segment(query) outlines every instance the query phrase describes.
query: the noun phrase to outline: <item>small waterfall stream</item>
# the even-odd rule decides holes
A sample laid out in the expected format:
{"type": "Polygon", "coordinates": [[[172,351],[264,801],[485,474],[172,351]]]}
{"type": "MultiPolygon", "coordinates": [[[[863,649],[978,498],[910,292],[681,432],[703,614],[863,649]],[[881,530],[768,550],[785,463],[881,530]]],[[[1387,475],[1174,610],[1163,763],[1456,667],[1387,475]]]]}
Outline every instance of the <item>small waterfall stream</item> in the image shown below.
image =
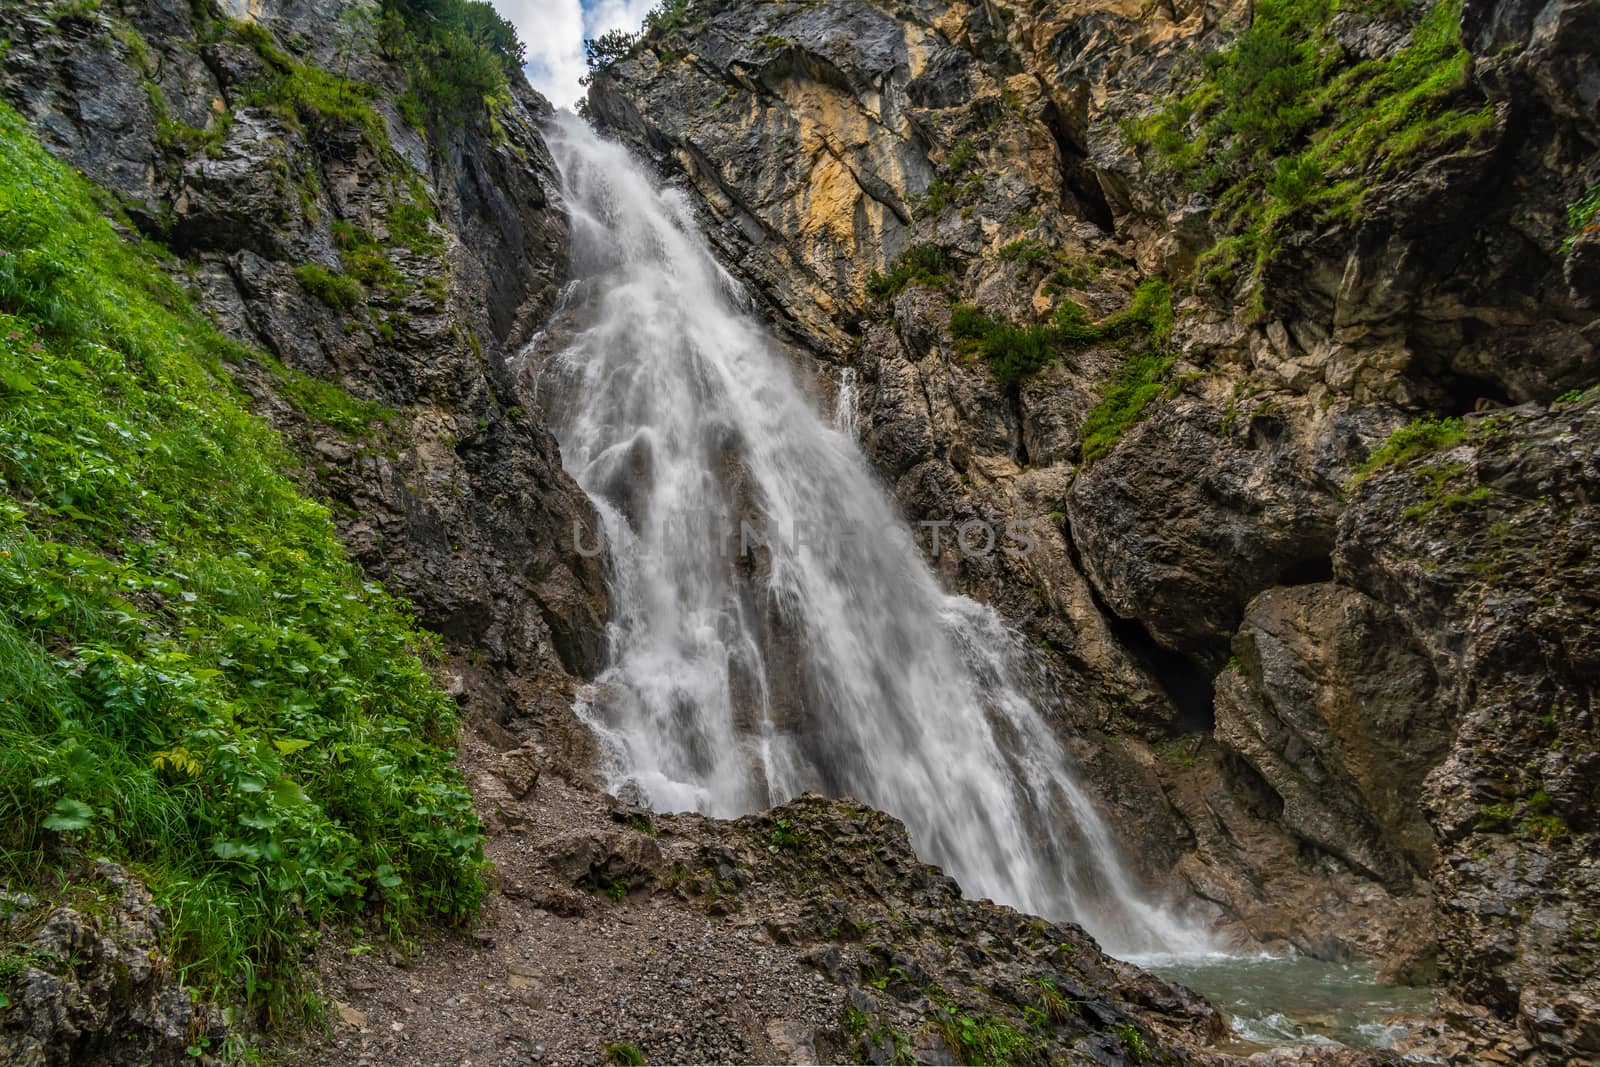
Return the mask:
{"type": "Polygon", "coordinates": [[[705,244],[683,195],[659,187],[621,147],[601,140],[578,118],[562,114],[549,133],[572,217],[574,269],[579,283],[535,373],[568,469],[599,510],[612,554],[614,611],[609,630],[609,665],[578,710],[601,738],[612,787],[633,783],[653,807],[732,816],[771,806],[806,790],[859,797],[904,819],[920,852],[946,868],[967,890],[1041,915],[1079,921],[1112,950],[1124,954],[1202,951],[1204,936],[1142,892],[1120,862],[1117,846],[1029,690],[1029,651],[991,609],[943,591],[856,443],[853,394],[821,414],[705,244]]]}

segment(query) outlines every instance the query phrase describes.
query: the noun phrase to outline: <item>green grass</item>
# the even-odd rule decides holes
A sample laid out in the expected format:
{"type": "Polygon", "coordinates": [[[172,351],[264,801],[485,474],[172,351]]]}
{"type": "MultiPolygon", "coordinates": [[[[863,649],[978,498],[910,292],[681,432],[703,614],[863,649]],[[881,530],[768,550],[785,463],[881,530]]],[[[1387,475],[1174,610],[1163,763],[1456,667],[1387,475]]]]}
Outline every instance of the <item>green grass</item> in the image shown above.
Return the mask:
{"type": "Polygon", "coordinates": [[[889,300],[912,284],[937,288],[953,284],[953,280],[947,272],[943,250],[937,245],[924,243],[910,247],[898,257],[886,276],[875,270],[869,275],[866,288],[869,297],[877,301],[889,300]]]}
{"type": "Polygon", "coordinates": [[[1249,27],[1228,48],[1208,56],[1194,86],[1151,115],[1125,124],[1124,133],[1135,145],[1152,151],[1155,164],[1218,198],[1212,217],[1224,236],[1196,265],[1203,282],[1226,283],[1245,277],[1253,283],[1275,255],[1293,217],[1318,224],[1348,223],[1359,217],[1366,193],[1415,159],[1475,142],[1492,125],[1492,109],[1469,89],[1471,57],[1459,42],[1461,0],[1438,0],[1420,16],[1407,47],[1384,59],[1353,62],[1328,28],[1336,7],[1332,0],[1262,0],[1249,27]]]}
{"type": "Polygon", "coordinates": [[[1385,467],[1403,464],[1419,456],[1449,448],[1466,439],[1471,431],[1462,419],[1453,417],[1441,418],[1425,418],[1414,421],[1398,429],[1357,468],[1358,479],[1385,467]]]}
{"type": "Polygon", "coordinates": [[[1166,390],[1166,375],[1176,357],[1169,350],[1150,348],[1132,355],[1124,364],[1115,382],[1086,417],[1083,428],[1082,458],[1086,465],[1110,453],[1128,430],[1140,420],[1146,407],[1166,390]]]}
{"type": "Polygon", "coordinates": [[[294,275],[301,285],[308,292],[330,308],[347,312],[360,305],[364,299],[363,289],[356,280],[344,274],[332,272],[317,264],[308,263],[295,268],[294,275]]]}
{"type": "Polygon", "coordinates": [[[289,368],[269,354],[236,349],[235,363],[252,360],[266,366],[277,382],[277,391],[301,413],[348,436],[365,436],[376,427],[394,427],[400,424],[400,413],[393,408],[357,397],[337,385],[289,368]]]}
{"type": "Polygon", "coordinates": [[[375,93],[373,87],[308,64],[300,63],[279,47],[268,30],[257,22],[233,22],[229,27],[238,40],[254,49],[268,73],[248,88],[245,98],[250,105],[271,109],[295,128],[306,126],[316,129],[354,128],[360,130],[373,149],[385,155],[392,151],[386,125],[371,103],[375,93]]]}
{"type": "Polygon", "coordinates": [[[1484,486],[1478,486],[1467,490],[1446,492],[1438,491],[1427,493],[1420,502],[1404,510],[1403,515],[1408,519],[1421,522],[1440,512],[1449,513],[1466,510],[1487,502],[1492,496],[1492,490],[1484,486]]]}
{"type": "Polygon", "coordinates": [[[1567,219],[1569,231],[1561,246],[1563,251],[1570,252],[1580,238],[1586,234],[1600,231],[1600,183],[1596,183],[1588,187],[1584,195],[1567,206],[1567,219]]]}
{"type": "Polygon", "coordinates": [[[636,1046],[627,1042],[617,1042],[606,1045],[605,1050],[607,1062],[622,1067],[644,1067],[648,1062],[642,1051],[636,1046]]]}
{"type": "Polygon", "coordinates": [[[451,757],[456,715],[423,664],[433,647],[400,603],[366,580],[342,552],[326,509],[300,495],[287,473],[295,463],[271,428],[247,412],[224,367],[242,354],[190,309],[151,251],[124,243],[97,211],[93,188],[43,151],[16,113],[0,107],[0,877],[11,886],[48,885],[64,840],[88,855],[117,857],[144,877],[167,913],[175,962],[183,981],[209,998],[242,998],[273,1022],[305,1006],[297,957],[320,923],[371,912],[396,931],[419,919],[459,920],[474,911],[484,891],[481,831],[451,757]]]}

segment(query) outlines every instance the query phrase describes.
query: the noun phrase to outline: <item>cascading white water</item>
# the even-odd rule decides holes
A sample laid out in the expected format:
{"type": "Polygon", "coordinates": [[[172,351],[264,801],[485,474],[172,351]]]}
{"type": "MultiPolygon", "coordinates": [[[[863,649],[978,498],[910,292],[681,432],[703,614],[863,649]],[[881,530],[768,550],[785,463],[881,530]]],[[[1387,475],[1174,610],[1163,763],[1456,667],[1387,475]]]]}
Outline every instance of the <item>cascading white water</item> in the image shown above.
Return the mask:
{"type": "Polygon", "coordinates": [[[833,415],[833,427],[854,439],[858,436],[859,424],[857,408],[858,398],[858,383],[856,369],[849,367],[840,369],[833,415]]]}
{"type": "Polygon", "coordinates": [[[771,806],[807,790],[858,797],[904,819],[920,852],[946,867],[965,889],[1040,915],[1078,920],[1113,950],[1129,953],[1195,950],[1197,932],[1146,897],[1126,874],[1104,822],[1074,778],[1069,759],[1027,691],[1028,651],[988,607],[944,592],[863,457],[847,420],[829,425],[744,304],[741,290],[713,259],[681,194],[659,189],[621,147],[601,140],[577,118],[563,114],[549,133],[572,218],[574,267],[581,285],[556,332],[566,347],[544,356],[537,374],[569,471],[595,502],[610,544],[614,606],[608,666],[578,711],[602,739],[613,787],[633,782],[654,807],[731,816],[771,806]]]}

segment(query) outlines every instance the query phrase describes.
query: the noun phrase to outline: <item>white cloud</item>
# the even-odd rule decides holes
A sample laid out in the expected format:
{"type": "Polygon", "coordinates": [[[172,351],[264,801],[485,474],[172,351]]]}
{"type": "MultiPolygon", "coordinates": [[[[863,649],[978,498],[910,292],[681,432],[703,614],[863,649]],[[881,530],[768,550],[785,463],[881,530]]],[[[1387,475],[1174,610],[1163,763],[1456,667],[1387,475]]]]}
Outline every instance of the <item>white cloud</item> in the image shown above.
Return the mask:
{"type": "Polygon", "coordinates": [[[656,0],[493,0],[496,8],[515,25],[527,49],[527,74],[534,87],[559,107],[571,107],[584,93],[579,80],[587,71],[582,48],[582,41],[611,29],[637,30],[656,0]]]}

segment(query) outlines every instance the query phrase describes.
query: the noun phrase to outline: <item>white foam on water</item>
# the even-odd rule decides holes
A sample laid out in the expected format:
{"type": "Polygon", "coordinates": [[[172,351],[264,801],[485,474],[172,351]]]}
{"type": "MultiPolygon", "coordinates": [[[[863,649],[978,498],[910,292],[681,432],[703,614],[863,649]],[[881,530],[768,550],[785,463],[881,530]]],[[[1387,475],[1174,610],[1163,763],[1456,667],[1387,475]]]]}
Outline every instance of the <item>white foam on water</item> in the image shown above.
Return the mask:
{"type": "Polygon", "coordinates": [[[920,853],[945,867],[966,890],[1047,917],[1078,921],[1114,952],[1204,953],[1211,947],[1203,931],[1154,898],[1129,875],[1112,835],[1034,696],[1030,651],[990,608],[944,591],[856,443],[854,379],[841,380],[837,410],[820,414],[750,310],[750,299],[712,256],[681,193],[661,189],[625,151],[564,114],[549,132],[571,216],[575,287],[566,346],[535,370],[569,471],[594,502],[608,539],[613,600],[608,665],[577,710],[602,741],[610,785],[633,784],[655,808],[734,816],[769,807],[809,790],[857,797],[904,820],[920,853]],[[768,545],[746,556],[739,552],[740,522],[767,532],[768,545]]]}

